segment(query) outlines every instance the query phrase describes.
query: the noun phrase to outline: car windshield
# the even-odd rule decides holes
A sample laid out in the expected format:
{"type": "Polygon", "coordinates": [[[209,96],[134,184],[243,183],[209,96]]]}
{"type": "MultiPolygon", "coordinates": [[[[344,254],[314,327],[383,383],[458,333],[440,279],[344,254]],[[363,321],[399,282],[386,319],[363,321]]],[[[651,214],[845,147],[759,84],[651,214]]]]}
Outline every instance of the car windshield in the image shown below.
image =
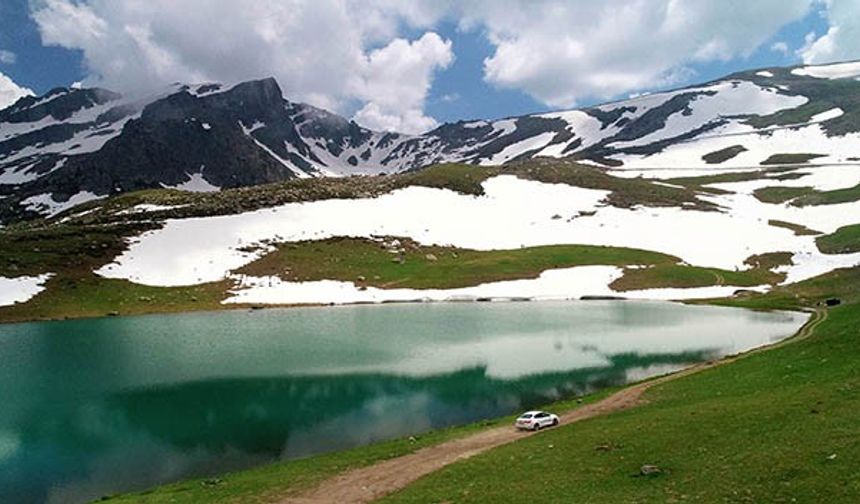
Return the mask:
{"type": "Polygon", "coordinates": [[[524,419],[528,419],[532,417],[532,414],[524,414],[519,418],[524,419]]]}

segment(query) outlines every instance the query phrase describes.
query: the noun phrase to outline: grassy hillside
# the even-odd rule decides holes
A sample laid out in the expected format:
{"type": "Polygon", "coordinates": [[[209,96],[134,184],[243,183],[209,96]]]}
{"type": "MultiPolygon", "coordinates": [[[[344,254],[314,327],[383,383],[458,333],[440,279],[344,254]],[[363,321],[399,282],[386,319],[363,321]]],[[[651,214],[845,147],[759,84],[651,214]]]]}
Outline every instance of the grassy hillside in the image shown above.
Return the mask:
{"type": "Polygon", "coordinates": [[[828,191],[820,191],[810,187],[791,187],[771,186],[758,189],[753,193],[756,198],[765,203],[781,203],[790,202],[791,205],[800,207],[848,203],[860,200],[860,185],[853,187],[828,191]]]}
{"type": "Polygon", "coordinates": [[[579,245],[557,245],[505,250],[480,251],[452,247],[424,246],[405,238],[386,237],[375,240],[343,238],[280,244],[275,251],[240,269],[239,273],[257,276],[276,276],[289,281],[305,281],[330,279],[353,282],[360,286],[421,289],[466,287],[488,282],[532,278],[549,269],[594,265],[604,265],[626,267],[622,278],[612,284],[612,288],[619,291],[653,288],[698,287],[721,285],[749,286],[777,283],[784,277],[769,270],[790,261],[790,254],[779,254],[779,260],[774,262],[772,253],[766,262],[751,257],[750,270],[733,271],[684,265],[678,258],[658,253],[628,248],[579,245]]]}
{"type": "Polygon", "coordinates": [[[816,242],[819,249],[822,253],[835,254],[852,253],[860,251],[860,224],[841,227],[831,234],[817,238],[816,242]]]}
{"type": "Polygon", "coordinates": [[[858,269],[826,276],[765,297],[731,303],[762,307],[814,302],[824,296],[841,295],[849,304],[833,309],[809,338],[656,387],[647,394],[648,404],[628,411],[560,428],[449,466],[384,501],[391,502],[516,502],[523,495],[544,502],[856,502],[860,497],[860,427],[856,422],[856,412],[860,410],[860,329],[860,307],[857,303],[858,269]],[[662,471],[657,475],[639,476],[641,465],[656,465],[662,471]]]}

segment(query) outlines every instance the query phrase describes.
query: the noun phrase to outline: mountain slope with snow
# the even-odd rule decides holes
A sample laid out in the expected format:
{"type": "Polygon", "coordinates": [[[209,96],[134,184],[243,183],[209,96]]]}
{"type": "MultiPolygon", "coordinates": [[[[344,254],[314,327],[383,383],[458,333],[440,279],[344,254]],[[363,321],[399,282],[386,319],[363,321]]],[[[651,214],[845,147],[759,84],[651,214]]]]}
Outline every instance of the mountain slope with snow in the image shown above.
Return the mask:
{"type": "Polygon", "coordinates": [[[232,87],[210,84],[191,86],[177,85],[149,97],[130,98],[102,89],[55,89],[41,97],[25,97],[0,113],[0,220],[7,222],[61,211],[76,202],[142,189],[163,187],[202,190],[247,186],[293,178],[401,172],[445,161],[492,165],[539,156],[566,157],[616,169],[700,168],[717,169],[745,168],[788,161],[824,164],[851,164],[860,160],[860,62],[829,65],[763,69],[739,73],[703,85],[652,94],[578,110],[531,115],[490,121],[448,123],[420,136],[371,131],[330,112],[285,99],[275,79],[246,82],[232,87]]]}

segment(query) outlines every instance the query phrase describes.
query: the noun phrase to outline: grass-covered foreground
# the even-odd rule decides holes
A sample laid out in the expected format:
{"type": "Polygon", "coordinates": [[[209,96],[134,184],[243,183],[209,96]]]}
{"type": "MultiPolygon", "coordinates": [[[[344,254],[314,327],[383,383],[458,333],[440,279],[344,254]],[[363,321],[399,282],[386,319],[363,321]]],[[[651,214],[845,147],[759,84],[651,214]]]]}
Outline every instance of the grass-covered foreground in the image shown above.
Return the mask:
{"type": "MultiPolygon", "coordinates": [[[[831,309],[809,337],[720,366],[653,387],[646,394],[646,405],[554,429],[451,465],[386,498],[388,502],[522,502],[522,497],[545,502],[858,502],[860,495],[860,426],[855,419],[860,407],[860,294],[860,268],[842,270],[758,297],[714,301],[720,304],[779,309],[820,306],[825,299],[838,297],[843,305],[831,309]],[[661,473],[640,477],[641,465],[656,465],[661,473]]],[[[421,436],[417,441],[399,440],[203,480],[188,481],[114,499],[119,502],[275,502],[346,469],[363,466],[486,427],[475,425],[421,436]]],[[[560,411],[576,405],[569,402],[550,406],[560,411]]],[[[507,417],[487,425],[509,422],[507,417]]]]}

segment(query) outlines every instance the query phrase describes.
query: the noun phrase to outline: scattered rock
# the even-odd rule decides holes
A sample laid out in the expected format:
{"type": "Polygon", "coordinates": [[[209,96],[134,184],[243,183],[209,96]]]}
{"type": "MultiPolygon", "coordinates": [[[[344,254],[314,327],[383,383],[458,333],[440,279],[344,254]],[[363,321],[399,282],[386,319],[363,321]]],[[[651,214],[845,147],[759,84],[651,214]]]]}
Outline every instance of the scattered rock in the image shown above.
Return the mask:
{"type": "Polygon", "coordinates": [[[553,220],[557,220],[561,219],[561,215],[559,214],[555,214],[550,218],[553,220]]]}
{"type": "Polygon", "coordinates": [[[657,476],[663,472],[658,466],[654,465],[646,465],[641,466],[639,473],[640,476],[657,476]]]}
{"type": "Polygon", "coordinates": [[[405,261],[402,257],[398,256],[392,258],[392,262],[395,263],[399,264],[403,264],[405,261]]]}
{"type": "Polygon", "coordinates": [[[119,316],[119,312],[117,311],[109,311],[106,315],[112,317],[119,316]]]}
{"type": "Polygon", "coordinates": [[[429,261],[437,261],[438,259],[434,254],[430,253],[429,253],[425,255],[425,259],[429,261]]]}
{"type": "Polygon", "coordinates": [[[825,305],[831,307],[833,306],[837,306],[841,304],[841,299],[837,298],[829,298],[825,300],[825,305]]]}
{"type": "Polygon", "coordinates": [[[837,454],[835,452],[827,457],[828,458],[826,459],[831,461],[836,459],[837,458],[837,454]]]}
{"type": "Polygon", "coordinates": [[[220,484],[224,481],[223,480],[219,478],[209,478],[211,479],[206,479],[201,482],[202,487],[203,486],[215,486],[220,484]]]}
{"type": "Polygon", "coordinates": [[[365,282],[366,281],[366,277],[362,275],[358,275],[360,276],[357,276],[357,281],[361,282],[365,282]]]}

